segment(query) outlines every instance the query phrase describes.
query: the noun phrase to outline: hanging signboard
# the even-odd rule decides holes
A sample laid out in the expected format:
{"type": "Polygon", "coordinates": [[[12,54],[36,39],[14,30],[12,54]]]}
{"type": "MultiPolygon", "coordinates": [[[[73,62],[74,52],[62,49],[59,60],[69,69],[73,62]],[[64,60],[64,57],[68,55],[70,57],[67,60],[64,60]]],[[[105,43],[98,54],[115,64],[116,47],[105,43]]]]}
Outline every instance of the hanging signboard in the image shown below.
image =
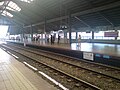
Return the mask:
{"type": "Polygon", "coordinates": [[[104,32],[104,37],[118,37],[118,32],[104,32]]]}

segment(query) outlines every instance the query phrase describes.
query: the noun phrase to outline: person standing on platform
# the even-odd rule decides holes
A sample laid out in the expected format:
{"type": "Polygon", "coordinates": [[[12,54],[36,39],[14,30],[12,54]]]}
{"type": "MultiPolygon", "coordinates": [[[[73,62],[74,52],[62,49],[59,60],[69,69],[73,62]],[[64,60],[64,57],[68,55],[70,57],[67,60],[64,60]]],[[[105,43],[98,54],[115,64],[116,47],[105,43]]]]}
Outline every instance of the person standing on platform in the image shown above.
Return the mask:
{"type": "Polygon", "coordinates": [[[51,34],[51,46],[53,43],[53,36],[51,34]]]}
{"type": "Polygon", "coordinates": [[[58,35],[58,45],[60,41],[60,35],[58,35]]]}
{"type": "Polygon", "coordinates": [[[52,38],[52,43],[54,44],[55,39],[55,35],[53,35],[52,38]]]}
{"type": "Polygon", "coordinates": [[[47,43],[49,43],[49,34],[47,37],[47,43]]]}
{"type": "Polygon", "coordinates": [[[78,46],[81,47],[81,35],[79,35],[78,40],[78,46]]]}
{"type": "Polygon", "coordinates": [[[26,46],[27,40],[28,39],[26,35],[24,38],[24,46],[26,46]]]}

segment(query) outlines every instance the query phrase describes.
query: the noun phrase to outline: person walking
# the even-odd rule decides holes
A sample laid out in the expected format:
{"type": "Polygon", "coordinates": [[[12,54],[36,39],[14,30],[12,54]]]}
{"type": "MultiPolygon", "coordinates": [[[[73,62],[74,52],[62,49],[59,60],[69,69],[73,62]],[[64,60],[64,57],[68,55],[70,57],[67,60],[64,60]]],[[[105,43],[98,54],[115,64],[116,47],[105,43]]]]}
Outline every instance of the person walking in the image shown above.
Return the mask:
{"type": "Polygon", "coordinates": [[[81,35],[79,35],[78,40],[78,46],[81,47],[81,35]]]}
{"type": "Polygon", "coordinates": [[[60,35],[58,35],[58,45],[60,41],[60,35]]]}

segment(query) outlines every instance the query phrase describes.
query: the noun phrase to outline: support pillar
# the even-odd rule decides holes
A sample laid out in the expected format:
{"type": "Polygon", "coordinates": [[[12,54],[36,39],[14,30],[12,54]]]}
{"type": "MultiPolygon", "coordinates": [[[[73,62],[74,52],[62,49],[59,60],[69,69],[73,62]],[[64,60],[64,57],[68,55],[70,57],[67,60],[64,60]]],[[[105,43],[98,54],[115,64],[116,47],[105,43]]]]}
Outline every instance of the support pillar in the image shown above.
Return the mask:
{"type": "Polygon", "coordinates": [[[68,21],[69,29],[69,41],[70,47],[72,42],[71,37],[71,13],[69,11],[69,23],[68,21]]]}
{"type": "Polygon", "coordinates": [[[94,31],[92,31],[92,41],[94,38],[94,31]]]}
{"type": "MultiPolygon", "coordinates": [[[[20,41],[23,42],[23,29],[24,29],[21,25],[20,34],[20,41]]],[[[10,26],[9,25],[9,27],[10,27],[10,26]]],[[[9,34],[8,33],[8,35],[9,35],[9,34]]],[[[9,38],[10,40],[10,37],[9,38]]]]}
{"type": "Polygon", "coordinates": [[[33,39],[33,28],[31,23],[31,42],[33,39]]]}
{"type": "Polygon", "coordinates": [[[67,31],[64,31],[64,43],[68,43],[67,40],[67,31]]]}
{"type": "Polygon", "coordinates": [[[78,41],[78,31],[76,31],[76,44],[78,41]]]}
{"type": "Polygon", "coordinates": [[[42,42],[41,42],[43,45],[43,34],[42,32],[41,37],[42,42]]]}
{"type": "MultiPolygon", "coordinates": [[[[116,35],[115,40],[117,40],[118,35],[117,37],[116,35]]],[[[117,32],[119,31],[115,30],[116,33],[119,33],[117,32]]]]}
{"type": "Polygon", "coordinates": [[[23,43],[25,35],[24,34],[24,28],[25,30],[24,26],[25,25],[23,25],[21,37],[21,40],[23,43]]]}
{"type": "Polygon", "coordinates": [[[43,22],[45,22],[44,26],[44,30],[45,38],[45,44],[47,42],[46,38],[47,40],[46,31],[46,25],[47,23],[46,18],[45,16],[45,21],[43,22]]]}

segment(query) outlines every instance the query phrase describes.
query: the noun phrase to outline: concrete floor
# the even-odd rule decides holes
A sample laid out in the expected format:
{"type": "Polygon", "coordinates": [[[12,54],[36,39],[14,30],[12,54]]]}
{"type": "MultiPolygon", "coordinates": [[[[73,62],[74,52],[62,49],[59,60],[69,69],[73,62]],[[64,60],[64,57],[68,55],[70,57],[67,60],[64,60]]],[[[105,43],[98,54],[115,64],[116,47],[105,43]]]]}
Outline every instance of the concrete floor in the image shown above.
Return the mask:
{"type": "Polygon", "coordinates": [[[66,49],[75,50],[89,52],[97,53],[110,55],[115,56],[120,56],[120,45],[116,44],[110,44],[96,43],[80,43],[80,46],[78,46],[78,43],[72,43],[71,45],[62,43],[61,45],[61,43],[59,44],[56,43],[52,45],[50,43],[40,42],[28,42],[26,43],[32,44],[45,46],[50,47],[62,48],[66,49]]]}

